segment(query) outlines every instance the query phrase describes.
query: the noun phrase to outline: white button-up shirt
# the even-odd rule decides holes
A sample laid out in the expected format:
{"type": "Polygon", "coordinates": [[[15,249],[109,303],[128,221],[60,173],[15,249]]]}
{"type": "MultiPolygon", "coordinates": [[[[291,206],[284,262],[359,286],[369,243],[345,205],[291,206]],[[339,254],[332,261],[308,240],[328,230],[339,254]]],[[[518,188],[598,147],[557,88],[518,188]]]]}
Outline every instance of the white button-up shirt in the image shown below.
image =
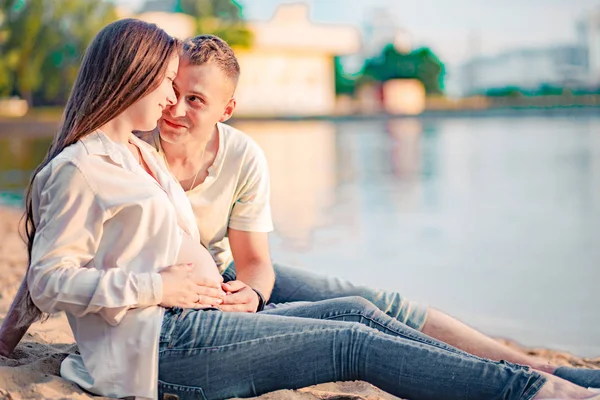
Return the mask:
{"type": "Polygon", "coordinates": [[[34,303],[46,313],[65,311],[82,357],[71,355],[61,364],[61,375],[93,393],[115,397],[133,396],[147,398],[157,398],[158,360],[158,346],[163,310],[159,305],[162,298],[162,280],[158,271],[175,263],[184,231],[199,241],[199,236],[191,206],[179,184],[172,178],[162,159],[152,147],[131,135],[130,140],[140,148],[142,156],[158,180],[153,179],[140,165],[125,145],[114,142],[98,130],[68,147],[39,172],[33,183],[32,198],[36,231],[27,281],[34,303]]]}

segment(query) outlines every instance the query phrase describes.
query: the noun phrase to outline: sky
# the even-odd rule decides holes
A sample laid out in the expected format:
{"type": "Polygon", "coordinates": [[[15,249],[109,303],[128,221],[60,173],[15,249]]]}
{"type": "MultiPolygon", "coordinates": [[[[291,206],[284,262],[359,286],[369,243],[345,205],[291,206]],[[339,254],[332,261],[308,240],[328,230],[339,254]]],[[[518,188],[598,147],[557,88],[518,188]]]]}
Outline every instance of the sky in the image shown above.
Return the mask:
{"type": "MultiPolygon", "coordinates": [[[[316,22],[339,23],[361,26],[373,8],[378,7],[386,8],[399,26],[407,30],[412,37],[414,46],[429,45],[446,63],[455,64],[465,61],[478,46],[482,54],[495,54],[512,48],[542,46],[576,41],[575,23],[591,10],[600,8],[600,0],[401,0],[306,0],[310,7],[311,19],[316,22]]],[[[293,0],[238,0],[243,7],[245,19],[268,20],[273,14],[278,4],[298,2],[293,0]]]]}
{"type": "MultiPolygon", "coordinates": [[[[576,42],[575,23],[591,10],[600,8],[600,0],[396,0],[304,0],[309,4],[311,19],[316,22],[347,24],[361,27],[373,8],[386,8],[399,26],[411,34],[414,47],[429,46],[447,64],[456,65],[466,61],[479,48],[480,54],[491,55],[513,48],[542,46],[576,42]]],[[[278,5],[284,3],[297,3],[299,0],[237,0],[243,6],[244,18],[252,20],[267,20],[271,18],[278,5]]],[[[118,4],[136,7],[144,0],[115,0],[118,4]]]]}

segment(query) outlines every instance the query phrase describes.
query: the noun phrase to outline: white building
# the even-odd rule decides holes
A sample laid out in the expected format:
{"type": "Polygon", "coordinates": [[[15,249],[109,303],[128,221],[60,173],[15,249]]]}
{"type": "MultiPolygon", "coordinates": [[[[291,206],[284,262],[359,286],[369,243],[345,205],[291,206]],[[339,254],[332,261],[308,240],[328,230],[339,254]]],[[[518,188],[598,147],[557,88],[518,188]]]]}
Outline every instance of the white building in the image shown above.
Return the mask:
{"type": "Polygon", "coordinates": [[[360,35],[357,27],[315,23],[309,20],[309,8],[304,4],[287,4],[279,6],[273,18],[266,22],[248,22],[247,26],[254,33],[254,43],[251,49],[236,49],[236,55],[240,64],[241,74],[236,97],[238,101],[236,115],[270,116],[289,115],[329,115],[335,113],[335,95],[334,56],[355,53],[360,48],[360,35]]]}
{"type": "Polygon", "coordinates": [[[598,9],[589,13],[582,19],[578,25],[578,33],[580,45],[586,48],[588,56],[588,83],[593,87],[600,87],[600,7],[598,9]]]}
{"type": "Polygon", "coordinates": [[[587,51],[584,47],[576,45],[563,45],[544,48],[524,49],[512,50],[493,57],[479,57],[472,60],[463,65],[460,71],[460,83],[463,95],[471,95],[481,93],[491,89],[500,89],[510,87],[515,87],[526,90],[536,90],[545,85],[564,87],[578,87],[587,86],[588,74],[588,62],[587,51]]]}

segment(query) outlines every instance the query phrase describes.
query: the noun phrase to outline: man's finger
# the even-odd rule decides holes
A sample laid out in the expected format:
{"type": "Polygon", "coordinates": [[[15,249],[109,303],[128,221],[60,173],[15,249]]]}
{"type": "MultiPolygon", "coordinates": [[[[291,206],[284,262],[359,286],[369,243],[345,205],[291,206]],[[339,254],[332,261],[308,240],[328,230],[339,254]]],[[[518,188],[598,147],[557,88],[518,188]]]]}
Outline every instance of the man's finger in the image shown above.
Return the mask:
{"type": "Polygon", "coordinates": [[[253,293],[249,293],[245,291],[241,291],[243,292],[237,292],[226,296],[223,300],[223,304],[233,305],[234,304],[247,304],[253,301],[251,294],[253,293]]]}
{"type": "Polygon", "coordinates": [[[231,281],[222,284],[223,290],[230,292],[235,292],[239,291],[243,289],[248,286],[243,282],[238,280],[233,280],[235,281],[231,281]]]}

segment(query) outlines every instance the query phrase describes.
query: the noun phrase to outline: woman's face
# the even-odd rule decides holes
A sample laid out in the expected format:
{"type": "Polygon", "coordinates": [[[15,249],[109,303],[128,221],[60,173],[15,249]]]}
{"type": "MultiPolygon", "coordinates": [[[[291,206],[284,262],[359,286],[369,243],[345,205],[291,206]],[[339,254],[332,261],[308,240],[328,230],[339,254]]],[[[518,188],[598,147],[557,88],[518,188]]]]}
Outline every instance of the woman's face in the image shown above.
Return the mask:
{"type": "Polygon", "coordinates": [[[169,61],[165,75],[159,86],[156,89],[140,99],[130,107],[126,111],[133,124],[133,130],[145,131],[149,131],[155,128],[158,120],[161,116],[164,109],[168,106],[175,104],[177,100],[173,88],[173,82],[177,73],[180,58],[176,55],[169,61]]]}

